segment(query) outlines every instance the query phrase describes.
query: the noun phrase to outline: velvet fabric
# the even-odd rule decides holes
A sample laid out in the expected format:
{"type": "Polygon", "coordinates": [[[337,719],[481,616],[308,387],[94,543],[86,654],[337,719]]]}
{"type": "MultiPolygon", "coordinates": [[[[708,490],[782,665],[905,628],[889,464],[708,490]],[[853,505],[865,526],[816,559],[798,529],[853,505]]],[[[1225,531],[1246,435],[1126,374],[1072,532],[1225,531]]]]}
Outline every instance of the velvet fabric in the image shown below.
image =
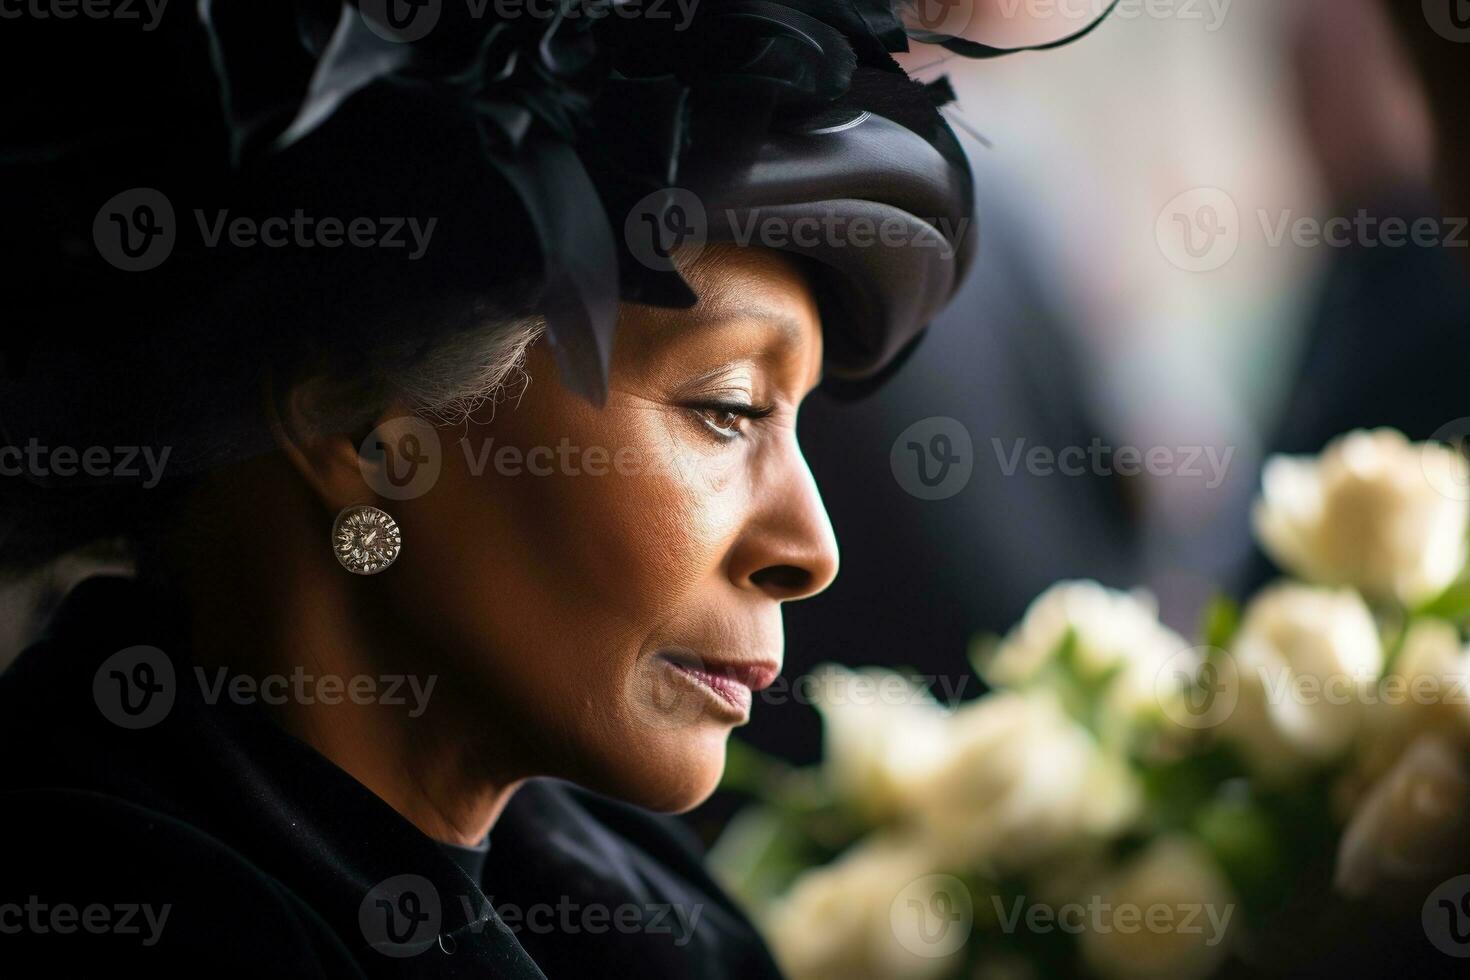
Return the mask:
{"type": "Polygon", "coordinates": [[[277,725],[262,706],[218,692],[212,673],[195,670],[170,612],[129,579],[94,577],[73,590],[45,635],[0,675],[0,731],[7,757],[0,783],[0,819],[7,828],[0,880],[1,973],[7,977],[100,975],[302,977],[777,977],[778,971],[752,926],[702,868],[698,842],[682,823],[551,780],[532,780],[516,794],[496,826],[483,876],[473,881],[449,853],[335,764],[277,725]],[[161,716],[152,705],[122,725],[110,692],[119,675],[140,685],[131,707],[144,706],[143,687],[168,704],[161,716]],[[160,650],[118,671],[114,654],[141,645],[160,650]]]}

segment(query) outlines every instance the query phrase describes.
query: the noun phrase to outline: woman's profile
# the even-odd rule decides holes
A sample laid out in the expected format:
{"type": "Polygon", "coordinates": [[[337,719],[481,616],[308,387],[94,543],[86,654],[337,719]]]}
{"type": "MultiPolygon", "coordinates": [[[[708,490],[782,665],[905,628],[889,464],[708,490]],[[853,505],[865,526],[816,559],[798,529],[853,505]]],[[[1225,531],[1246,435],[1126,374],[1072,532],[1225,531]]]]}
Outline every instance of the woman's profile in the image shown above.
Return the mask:
{"type": "Polygon", "coordinates": [[[891,372],[956,289],[976,245],[969,168],[940,110],[948,89],[911,80],[890,56],[907,44],[898,12],[875,0],[738,0],[679,10],[560,2],[486,11],[441,4],[303,2],[269,10],[209,0],[124,40],[117,25],[26,24],[47,94],[9,126],[7,211],[29,242],[13,271],[23,330],[7,351],[3,409],[8,447],[28,447],[27,481],[7,484],[5,562],[16,573],[82,548],[122,556],[131,572],[83,581],[0,681],[0,728],[14,752],[0,785],[8,825],[0,905],[29,922],[21,945],[51,972],[99,966],[260,976],[776,976],[777,970],[749,922],[701,868],[698,845],[675,819],[716,788],[728,738],[782,668],[781,605],[821,592],[838,572],[837,544],[795,434],[799,406],[818,385],[856,396],[891,372]]]}

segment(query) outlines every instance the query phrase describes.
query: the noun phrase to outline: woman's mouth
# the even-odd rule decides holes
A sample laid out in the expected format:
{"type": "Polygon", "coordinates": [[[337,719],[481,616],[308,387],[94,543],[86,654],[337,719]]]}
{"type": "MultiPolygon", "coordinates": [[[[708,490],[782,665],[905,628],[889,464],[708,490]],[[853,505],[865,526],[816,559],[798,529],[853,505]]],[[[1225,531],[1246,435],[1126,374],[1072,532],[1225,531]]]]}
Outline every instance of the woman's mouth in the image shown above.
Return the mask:
{"type": "Polygon", "coordinates": [[[732,717],[742,723],[748,721],[754,692],[769,687],[779,673],[779,665],[771,661],[761,661],[746,663],[706,660],[694,655],[678,651],[661,651],[658,656],[669,664],[676,673],[708,693],[716,704],[725,708],[732,717]]]}

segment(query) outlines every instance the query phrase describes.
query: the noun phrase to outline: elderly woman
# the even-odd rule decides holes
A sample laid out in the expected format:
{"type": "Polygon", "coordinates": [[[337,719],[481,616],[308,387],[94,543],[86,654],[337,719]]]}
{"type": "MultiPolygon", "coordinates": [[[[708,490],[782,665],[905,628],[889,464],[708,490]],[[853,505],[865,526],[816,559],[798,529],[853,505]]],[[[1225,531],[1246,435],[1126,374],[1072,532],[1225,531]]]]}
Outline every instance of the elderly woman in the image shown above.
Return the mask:
{"type": "Polygon", "coordinates": [[[857,393],[890,369],[953,292],[974,241],[965,159],[937,110],[948,89],[910,81],[891,58],[906,32],[883,3],[712,2],[684,18],[575,3],[479,17],[450,5],[309,2],[268,10],[210,0],[125,38],[118,24],[25,23],[49,93],[8,120],[7,233],[22,237],[12,299],[27,329],[7,351],[3,419],[24,479],[6,476],[4,563],[17,571],[102,540],[123,549],[134,574],[83,581],[0,681],[0,726],[10,750],[0,789],[7,824],[0,929],[51,975],[85,966],[291,976],[769,976],[776,971],[752,927],[702,870],[690,834],[665,815],[698,805],[720,779],[727,737],[782,666],[781,604],[820,592],[837,574],[837,545],[795,437],[798,406],[817,384],[857,393]]]}

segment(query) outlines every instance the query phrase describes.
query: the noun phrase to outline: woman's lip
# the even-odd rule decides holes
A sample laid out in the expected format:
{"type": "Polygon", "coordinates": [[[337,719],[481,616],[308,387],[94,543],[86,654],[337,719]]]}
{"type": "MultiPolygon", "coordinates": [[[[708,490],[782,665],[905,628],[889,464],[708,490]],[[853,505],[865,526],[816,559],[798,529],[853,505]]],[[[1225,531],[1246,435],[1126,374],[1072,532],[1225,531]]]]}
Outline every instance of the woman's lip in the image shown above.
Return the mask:
{"type": "Polygon", "coordinates": [[[708,662],[694,656],[666,650],[659,656],[677,671],[710,693],[720,702],[730,707],[739,719],[748,720],[754,692],[769,687],[779,673],[779,666],[771,662],[744,664],[725,662],[708,662]]]}
{"type": "Polygon", "coordinates": [[[780,672],[780,664],[773,660],[763,660],[751,662],[724,661],[704,658],[697,655],[675,651],[661,651],[660,656],[677,666],[693,673],[702,673],[731,680],[754,692],[764,690],[772,685],[780,672]]]}
{"type": "Polygon", "coordinates": [[[695,668],[673,660],[667,661],[673,669],[683,674],[710,692],[722,702],[727,704],[738,713],[741,719],[748,718],[753,698],[751,690],[744,684],[728,676],[695,668]]]}

